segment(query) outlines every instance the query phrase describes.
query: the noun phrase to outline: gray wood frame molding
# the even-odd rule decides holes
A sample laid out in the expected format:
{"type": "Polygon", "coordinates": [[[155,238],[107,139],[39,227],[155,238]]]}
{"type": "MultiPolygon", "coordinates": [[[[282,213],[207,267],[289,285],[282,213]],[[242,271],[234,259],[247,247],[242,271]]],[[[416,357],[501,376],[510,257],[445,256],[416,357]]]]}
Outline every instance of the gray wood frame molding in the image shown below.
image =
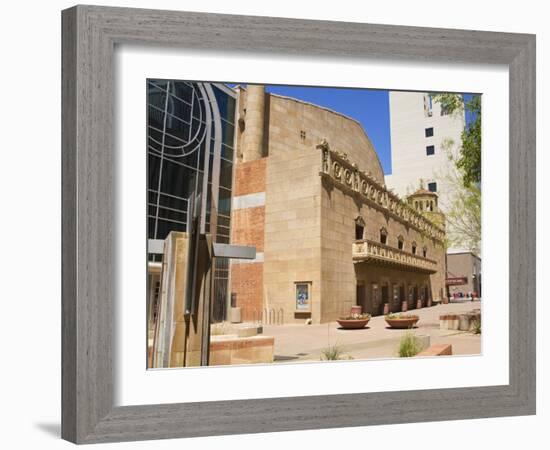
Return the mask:
{"type": "Polygon", "coordinates": [[[76,6],[62,12],[62,234],[62,438],[78,443],[86,443],[262,432],[535,414],[535,35],[320,21],[88,6],[76,6]],[[112,358],[114,283],[117,272],[113,249],[113,212],[116,205],[113,176],[116,157],[113,141],[113,46],[122,43],[291,55],[317,55],[333,58],[377,58],[441,62],[458,62],[508,65],[510,81],[510,384],[501,386],[251,400],[114,407],[112,358]]]}

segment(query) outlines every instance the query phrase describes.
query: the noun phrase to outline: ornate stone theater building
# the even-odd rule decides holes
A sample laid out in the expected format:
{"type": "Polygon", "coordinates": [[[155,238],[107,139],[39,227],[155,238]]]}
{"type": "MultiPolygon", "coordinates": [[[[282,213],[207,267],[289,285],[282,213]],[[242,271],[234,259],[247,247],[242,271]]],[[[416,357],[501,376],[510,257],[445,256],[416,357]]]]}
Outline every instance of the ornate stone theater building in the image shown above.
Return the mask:
{"type": "Polygon", "coordinates": [[[256,246],[256,260],[231,262],[230,274],[231,306],[241,308],[243,320],[255,320],[261,317],[277,316],[285,323],[302,323],[309,318],[315,323],[328,322],[348,313],[352,305],[362,305],[363,311],[373,314],[428,306],[434,301],[441,301],[445,294],[445,221],[438,209],[438,195],[421,187],[407,199],[401,199],[385,187],[383,171],[375,149],[361,125],[353,119],[322,107],[291,98],[266,93],[262,85],[248,85],[247,89],[237,87],[237,100],[234,173],[231,215],[231,243],[256,246]]]}

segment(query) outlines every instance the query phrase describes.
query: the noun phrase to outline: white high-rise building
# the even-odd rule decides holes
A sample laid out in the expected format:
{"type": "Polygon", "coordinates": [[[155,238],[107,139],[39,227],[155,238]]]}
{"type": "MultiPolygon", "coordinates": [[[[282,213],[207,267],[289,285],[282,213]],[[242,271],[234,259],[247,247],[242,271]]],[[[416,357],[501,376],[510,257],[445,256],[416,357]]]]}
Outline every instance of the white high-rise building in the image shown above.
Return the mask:
{"type": "Polygon", "coordinates": [[[418,189],[422,179],[424,188],[438,194],[440,208],[444,213],[450,200],[451,192],[448,176],[450,165],[448,155],[449,150],[456,156],[461,146],[461,134],[464,128],[465,120],[464,112],[460,113],[448,114],[441,108],[440,104],[432,100],[428,93],[391,91],[389,95],[390,114],[392,171],[391,175],[385,175],[386,186],[402,197],[412,193],[418,189]]]}

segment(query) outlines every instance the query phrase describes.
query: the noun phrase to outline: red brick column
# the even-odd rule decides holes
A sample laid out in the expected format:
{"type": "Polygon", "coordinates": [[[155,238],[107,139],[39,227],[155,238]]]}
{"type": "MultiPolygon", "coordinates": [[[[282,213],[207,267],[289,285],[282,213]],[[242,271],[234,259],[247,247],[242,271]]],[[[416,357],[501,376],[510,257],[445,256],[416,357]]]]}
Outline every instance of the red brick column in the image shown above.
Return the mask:
{"type": "Polygon", "coordinates": [[[249,321],[261,318],[263,303],[263,262],[265,215],[265,190],[265,180],[266,158],[237,164],[235,166],[234,199],[232,211],[231,234],[231,242],[235,244],[256,246],[257,261],[233,261],[231,267],[231,292],[237,295],[237,306],[242,308],[242,321],[249,321]]]}

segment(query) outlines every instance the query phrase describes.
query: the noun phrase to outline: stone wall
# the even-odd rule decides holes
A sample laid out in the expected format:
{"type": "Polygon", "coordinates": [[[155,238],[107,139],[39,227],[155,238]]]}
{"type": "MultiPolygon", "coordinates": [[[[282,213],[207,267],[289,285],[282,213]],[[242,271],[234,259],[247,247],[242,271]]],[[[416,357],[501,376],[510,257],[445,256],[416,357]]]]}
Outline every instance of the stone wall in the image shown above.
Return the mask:
{"type": "Polygon", "coordinates": [[[478,278],[481,272],[481,260],[476,256],[469,252],[465,252],[461,253],[452,253],[447,255],[448,271],[449,277],[466,277],[466,283],[462,285],[450,286],[449,291],[450,295],[462,293],[464,295],[475,291],[479,297],[479,280],[478,278]],[[476,278],[472,277],[475,273],[476,278]]]}
{"type": "MultiPolygon", "coordinates": [[[[321,228],[322,242],[322,278],[323,306],[322,321],[333,320],[339,316],[347,313],[352,305],[356,304],[356,280],[366,283],[394,283],[400,280],[409,284],[425,285],[429,287],[432,299],[440,299],[444,295],[445,271],[445,251],[444,244],[426,236],[401,221],[380,212],[377,208],[360,202],[354,197],[335,186],[329,181],[324,181],[322,192],[322,224],[321,228]],[[394,269],[376,267],[371,264],[361,263],[354,264],[352,260],[352,244],[355,240],[355,221],[359,216],[365,222],[363,239],[380,242],[380,231],[383,227],[387,232],[387,245],[398,249],[398,237],[403,237],[404,251],[411,252],[413,241],[417,245],[417,254],[422,255],[423,247],[427,248],[427,258],[437,261],[439,270],[431,275],[394,269]]],[[[372,302],[370,290],[367,288],[367,301],[372,302]]],[[[374,310],[369,312],[378,313],[374,310]]]]}
{"type": "Polygon", "coordinates": [[[360,123],[351,118],[325,108],[293,99],[274,95],[268,95],[269,114],[267,118],[269,122],[269,133],[266,140],[269,156],[277,152],[279,143],[278,137],[284,136],[291,139],[287,143],[288,150],[296,153],[301,147],[308,148],[314,148],[321,140],[326,139],[334,149],[347,154],[348,158],[356,163],[364,170],[368,170],[379,183],[384,184],[384,176],[382,167],[377,154],[371,142],[360,123]]]}
{"type": "MultiPolygon", "coordinates": [[[[384,268],[388,277],[414,285],[427,285],[431,290],[431,298],[436,299],[440,297],[439,289],[444,287],[445,257],[443,245],[403,220],[384,212],[335,185],[321,175],[323,154],[316,146],[323,138],[330,143],[330,147],[343,155],[380,184],[383,190],[384,180],[381,165],[372,145],[360,125],[352,119],[326,109],[292,99],[268,94],[265,100],[264,158],[257,161],[266,166],[253,166],[254,161],[237,164],[237,175],[235,179],[235,196],[243,196],[252,191],[259,191],[261,183],[258,179],[265,168],[265,204],[262,276],[240,263],[238,270],[232,269],[234,291],[238,289],[244,305],[254,304],[253,297],[258,298],[260,288],[248,277],[263,277],[262,308],[284,309],[284,323],[303,322],[304,314],[296,314],[295,283],[300,282],[311,282],[311,319],[316,323],[329,321],[349,312],[349,308],[356,303],[356,288],[358,283],[366,283],[378,276],[377,269],[353,263],[352,246],[355,239],[355,219],[360,216],[365,222],[365,238],[379,242],[380,227],[388,230],[388,244],[397,247],[397,236],[403,235],[406,250],[410,251],[412,242],[416,242],[418,255],[426,247],[427,257],[437,261],[441,269],[435,275],[397,270],[393,273],[384,268]]],[[[248,226],[256,229],[252,208],[247,212],[233,211],[233,242],[243,244],[247,241],[260,243],[262,239],[253,237],[256,231],[244,229],[248,226]]],[[[236,144],[241,146],[246,134],[246,92],[241,92],[239,111],[244,121],[236,144]]]]}
{"type": "Polygon", "coordinates": [[[287,113],[291,114],[291,108],[280,111],[271,111],[271,125],[269,131],[269,154],[266,175],[266,201],[264,270],[265,302],[267,307],[277,310],[284,309],[284,323],[305,320],[304,315],[296,316],[295,291],[295,282],[311,282],[311,317],[318,322],[320,315],[320,244],[320,179],[318,175],[319,154],[314,148],[303,143],[300,138],[300,130],[291,126],[293,122],[288,119],[287,113]]]}

